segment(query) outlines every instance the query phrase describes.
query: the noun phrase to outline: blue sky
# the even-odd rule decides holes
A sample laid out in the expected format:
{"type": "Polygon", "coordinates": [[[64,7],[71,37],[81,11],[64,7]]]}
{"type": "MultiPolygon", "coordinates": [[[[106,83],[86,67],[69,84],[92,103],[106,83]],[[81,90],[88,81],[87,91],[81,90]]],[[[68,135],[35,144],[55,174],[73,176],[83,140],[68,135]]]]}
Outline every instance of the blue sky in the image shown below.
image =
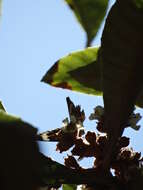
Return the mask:
{"type": "MultiPolygon", "coordinates": [[[[77,22],[73,14],[63,0],[26,0],[22,1],[16,0],[11,1],[7,0],[3,0],[3,10],[0,27],[0,54],[1,60],[0,67],[1,65],[0,76],[0,98],[3,102],[7,111],[10,113],[20,116],[25,120],[31,123],[39,129],[39,131],[43,131],[60,127],[63,119],[68,116],[68,113],[65,99],[68,95],[76,104],[80,104],[83,109],[84,107],[87,117],[92,112],[94,107],[98,104],[102,104],[102,98],[100,97],[90,96],[65,90],[57,89],[40,82],[41,78],[49,68],[53,65],[55,61],[69,53],[76,50],[83,49],[85,45],[85,33],[77,22]]],[[[140,143],[141,142],[143,129],[138,132],[134,132],[131,128],[126,132],[132,136],[132,145],[138,148],[136,149],[140,151],[142,150],[140,143]]],[[[49,148],[44,142],[43,149],[47,154],[52,154],[55,159],[57,155],[54,151],[55,147],[52,144],[49,148]]],[[[94,41],[93,45],[96,45],[100,43],[101,31],[98,36],[94,41]]],[[[95,122],[90,123],[92,130],[95,126],[95,122]]],[[[87,121],[85,125],[90,124],[87,121]]],[[[113,0],[109,2],[113,4],[113,0]]]]}

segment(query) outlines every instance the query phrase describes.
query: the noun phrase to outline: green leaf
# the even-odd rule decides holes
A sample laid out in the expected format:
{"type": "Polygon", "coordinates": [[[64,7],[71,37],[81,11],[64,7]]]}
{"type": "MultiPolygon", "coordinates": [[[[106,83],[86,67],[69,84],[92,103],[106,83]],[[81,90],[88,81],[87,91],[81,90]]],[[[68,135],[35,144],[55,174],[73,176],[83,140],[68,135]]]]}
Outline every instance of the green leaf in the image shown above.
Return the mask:
{"type": "Polygon", "coordinates": [[[0,110],[6,111],[5,110],[5,109],[2,103],[2,101],[0,101],[0,110]]]}
{"type": "Polygon", "coordinates": [[[29,124],[23,121],[18,117],[8,114],[4,111],[0,109],[0,146],[1,154],[0,159],[1,177],[11,182],[6,185],[6,189],[19,189],[20,186],[21,188],[20,189],[32,189],[36,187],[37,181],[37,170],[38,172],[40,167],[39,158],[39,150],[38,145],[36,141],[37,129],[33,127],[29,124]]]}
{"type": "Polygon", "coordinates": [[[122,136],[125,126],[128,121],[131,114],[134,110],[134,107],[143,88],[143,79],[142,74],[143,66],[142,62],[143,58],[142,49],[142,43],[143,25],[141,24],[143,19],[143,14],[140,10],[135,7],[132,1],[116,1],[116,2],[111,9],[107,17],[105,25],[102,36],[100,52],[101,59],[102,65],[102,79],[103,95],[105,115],[104,122],[104,128],[108,134],[109,140],[109,145],[106,150],[106,155],[103,162],[108,167],[109,164],[112,158],[111,157],[118,139],[118,138],[122,136]]]}
{"type": "Polygon", "coordinates": [[[135,7],[132,1],[123,1],[118,0],[112,7],[107,17],[102,36],[100,53],[102,65],[102,80],[103,94],[104,106],[105,114],[103,127],[108,137],[108,146],[106,146],[105,156],[103,162],[103,168],[108,168],[111,162],[116,146],[118,140],[122,135],[127,122],[128,122],[130,116],[134,109],[135,103],[136,105],[137,98],[143,87],[143,79],[142,75],[143,67],[142,61],[143,59],[142,48],[143,36],[142,38],[143,30],[143,26],[142,22],[143,18],[143,11],[141,11],[135,7]]]}
{"type": "Polygon", "coordinates": [[[22,120],[20,118],[13,115],[7,114],[4,110],[0,110],[0,124],[1,122],[4,123],[19,122],[17,123],[22,122],[22,120]]]}
{"type": "Polygon", "coordinates": [[[27,134],[28,134],[34,137],[34,138],[36,137],[37,129],[32,126],[32,125],[28,123],[23,121],[21,118],[7,113],[3,110],[0,110],[0,130],[3,130],[3,128],[7,128],[9,132],[9,130],[10,128],[14,130],[15,132],[16,130],[19,134],[22,133],[24,134],[22,135],[27,134]]]}
{"type": "Polygon", "coordinates": [[[62,189],[65,190],[76,190],[77,189],[77,185],[71,184],[63,184],[62,189]]]}
{"type": "Polygon", "coordinates": [[[143,8],[143,0],[133,0],[133,1],[137,7],[138,8],[143,8]]]}
{"type": "Polygon", "coordinates": [[[77,19],[85,31],[86,31],[87,35],[87,46],[91,46],[90,45],[93,39],[96,35],[103,19],[106,13],[107,6],[108,4],[108,0],[65,0],[71,9],[74,13],[77,19]]]}
{"type": "Polygon", "coordinates": [[[117,1],[112,8],[108,15],[102,37],[101,54],[103,66],[103,82],[104,94],[115,97],[116,98],[109,98],[110,100],[117,99],[114,101],[118,102],[117,97],[121,99],[121,95],[125,100],[125,96],[128,100],[128,102],[135,102],[139,107],[143,107],[143,84],[142,71],[143,67],[141,61],[143,59],[142,54],[142,42],[143,24],[142,26],[143,13],[133,5],[132,1],[117,1]],[[133,35],[135,37],[133,40],[133,35]],[[124,28],[124,30],[121,29],[124,28]]]}
{"type": "Polygon", "coordinates": [[[98,50],[99,48],[95,47],[93,48],[88,48],[84,50],[80,51],[74,52],[56,62],[45,75],[42,79],[42,81],[51,85],[57,87],[63,88],[80,92],[84,93],[97,95],[101,95],[101,71],[99,62],[97,62],[98,50]]]}
{"type": "MultiPolygon", "coordinates": [[[[101,67],[100,59],[96,59],[98,58],[98,54],[99,48],[95,47],[91,48],[88,48],[84,50],[71,53],[68,55],[62,58],[53,65],[45,75],[42,79],[42,81],[56,87],[67,89],[87,94],[96,95],[102,95],[103,88],[102,88],[101,67]]],[[[140,107],[143,107],[143,86],[142,89],[139,94],[136,101],[136,105],[140,107]]],[[[111,55],[113,58],[112,54],[111,55]]]]}

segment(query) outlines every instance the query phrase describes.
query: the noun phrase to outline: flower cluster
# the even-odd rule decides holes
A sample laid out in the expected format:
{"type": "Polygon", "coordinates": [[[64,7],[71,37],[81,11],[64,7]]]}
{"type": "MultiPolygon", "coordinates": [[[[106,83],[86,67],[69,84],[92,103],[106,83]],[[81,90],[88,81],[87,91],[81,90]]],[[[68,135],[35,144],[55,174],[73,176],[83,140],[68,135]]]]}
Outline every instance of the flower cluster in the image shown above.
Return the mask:
{"type": "MultiPolygon", "coordinates": [[[[94,108],[94,112],[90,114],[92,115],[89,116],[89,120],[97,120],[98,122],[97,128],[100,132],[104,132],[103,126],[104,114],[104,108],[102,106],[98,106],[94,108]]],[[[130,127],[134,129],[134,130],[138,130],[140,129],[140,125],[137,125],[137,124],[141,119],[142,118],[140,114],[138,113],[132,113],[129,118],[128,123],[127,121],[126,127],[130,127]]]]}
{"type": "MultiPolygon", "coordinates": [[[[85,133],[83,123],[85,119],[85,114],[83,110],[81,110],[80,106],[75,106],[68,96],[67,101],[69,115],[69,119],[65,118],[63,121],[62,127],[51,131],[44,132],[39,136],[44,140],[53,141],[57,141],[57,146],[56,150],[61,152],[69,150],[71,147],[71,153],[65,160],[65,165],[69,168],[82,173],[83,170],[91,171],[100,171],[105,172],[102,170],[102,166],[104,159],[106,151],[105,150],[107,146],[108,142],[107,136],[106,136],[104,128],[104,109],[102,106],[98,106],[94,109],[94,113],[91,114],[89,118],[91,120],[97,120],[97,130],[102,133],[98,134],[94,132],[87,131],[86,135],[85,133]],[[78,161],[86,157],[93,157],[94,159],[93,163],[91,164],[91,168],[87,169],[83,169],[80,165],[78,161]]],[[[122,136],[118,140],[110,165],[110,169],[114,170],[114,177],[118,180],[120,184],[129,184],[134,178],[141,166],[142,167],[143,158],[141,158],[141,154],[132,150],[128,148],[129,142],[129,138],[122,136]]],[[[140,114],[136,113],[132,113],[126,126],[130,126],[136,130],[140,129],[137,123],[141,118],[140,114]]]]}
{"type": "Polygon", "coordinates": [[[125,183],[131,180],[132,180],[132,179],[134,175],[140,167],[142,164],[142,162],[141,153],[135,152],[134,153],[133,149],[126,148],[122,148],[119,153],[116,159],[117,160],[113,160],[115,161],[113,162],[111,167],[115,170],[115,174],[119,180],[125,183]]]}
{"type": "Polygon", "coordinates": [[[51,131],[47,131],[43,133],[40,134],[41,139],[45,141],[53,141],[58,142],[57,145],[57,149],[55,150],[59,150],[61,152],[66,151],[74,145],[78,138],[79,139],[83,134],[84,136],[84,128],[83,123],[85,119],[85,114],[83,110],[81,112],[81,109],[79,105],[77,106],[75,106],[68,96],[67,98],[67,102],[69,114],[70,122],[68,118],[65,118],[62,123],[62,127],[51,131]]]}

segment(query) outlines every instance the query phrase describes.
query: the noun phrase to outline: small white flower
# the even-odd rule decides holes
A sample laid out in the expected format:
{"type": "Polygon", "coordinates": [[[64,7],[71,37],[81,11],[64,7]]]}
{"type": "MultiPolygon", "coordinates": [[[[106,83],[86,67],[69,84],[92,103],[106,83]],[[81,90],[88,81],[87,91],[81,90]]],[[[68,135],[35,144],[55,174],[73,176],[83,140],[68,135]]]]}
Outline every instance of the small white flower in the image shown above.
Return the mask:
{"type": "Polygon", "coordinates": [[[41,140],[48,141],[49,141],[49,137],[47,133],[48,132],[42,133],[41,137],[43,139],[41,140]]]}
{"type": "Polygon", "coordinates": [[[85,132],[84,131],[84,127],[82,122],[80,121],[76,124],[76,128],[78,132],[77,131],[77,136],[82,136],[85,132]]]}
{"type": "Polygon", "coordinates": [[[76,126],[78,129],[82,129],[83,128],[84,130],[83,123],[80,121],[78,121],[78,124],[77,122],[76,126]]]}

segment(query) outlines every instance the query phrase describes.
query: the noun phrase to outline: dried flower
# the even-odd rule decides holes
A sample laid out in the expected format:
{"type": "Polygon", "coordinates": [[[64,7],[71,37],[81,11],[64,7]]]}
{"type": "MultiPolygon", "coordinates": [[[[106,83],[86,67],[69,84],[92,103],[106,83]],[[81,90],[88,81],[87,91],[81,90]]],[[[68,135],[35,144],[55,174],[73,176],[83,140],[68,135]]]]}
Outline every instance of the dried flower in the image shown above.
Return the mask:
{"type": "Polygon", "coordinates": [[[142,118],[140,114],[138,113],[134,114],[136,113],[132,113],[129,119],[128,124],[130,127],[136,130],[139,130],[140,129],[140,125],[137,125],[137,124],[141,119],[142,118]]]}
{"type": "Polygon", "coordinates": [[[80,165],[78,163],[74,157],[72,156],[67,156],[69,157],[65,158],[65,162],[64,162],[67,167],[74,169],[81,169],[80,165]]]}
{"type": "Polygon", "coordinates": [[[94,108],[94,113],[91,113],[90,117],[89,115],[89,120],[96,120],[100,121],[102,117],[104,114],[104,108],[102,106],[98,106],[94,108]]]}
{"type": "MultiPolygon", "coordinates": [[[[103,125],[104,109],[102,106],[98,106],[94,108],[94,113],[92,113],[89,117],[90,120],[96,120],[98,121],[97,128],[100,132],[107,132],[104,129],[103,125]]],[[[130,116],[128,121],[125,127],[130,127],[134,129],[134,130],[138,130],[140,129],[140,125],[137,125],[137,124],[141,119],[142,118],[140,114],[138,113],[132,113],[130,116]]]]}

